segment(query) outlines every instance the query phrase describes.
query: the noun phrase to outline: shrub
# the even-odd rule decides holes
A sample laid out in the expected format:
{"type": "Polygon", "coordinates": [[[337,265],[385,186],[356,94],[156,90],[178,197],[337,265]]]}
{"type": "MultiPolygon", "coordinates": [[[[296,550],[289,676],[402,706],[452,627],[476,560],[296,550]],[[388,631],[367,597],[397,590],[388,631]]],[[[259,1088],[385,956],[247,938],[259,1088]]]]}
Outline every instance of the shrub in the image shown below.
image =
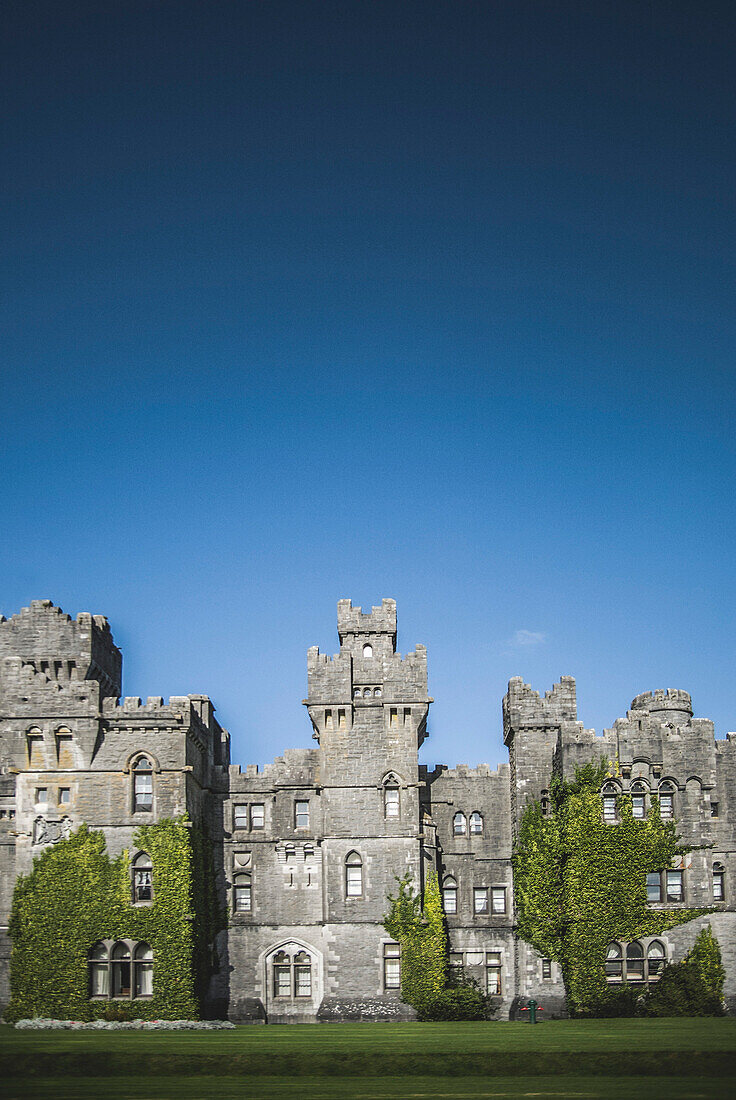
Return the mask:
{"type": "Polygon", "coordinates": [[[473,983],[444,989],[432,998],[419,1003],[416,1007],[419,1021],[430,1021],[454,1021],[487,1019],[489,1014],[489,999],[473,983]]]}
{"type": "Polygon", "coordinates": [[[641,990],[626,984],[604,991],[598,999],[590,1004],[585,1012],[572,1013],[576,1016],[590,1018],[630,1018],[641,1014],[641,1006],[642,994],[641,990]]]}
{"type": "Polygon", "coordinates": [[[652,1017],[697,1016],[723,1016],[724,1010],[721,1001],[707,988],[699,969],[684,961],[668,967],[659,982],[646,999],[644,1010],[646,1015],[652,1017]]]}

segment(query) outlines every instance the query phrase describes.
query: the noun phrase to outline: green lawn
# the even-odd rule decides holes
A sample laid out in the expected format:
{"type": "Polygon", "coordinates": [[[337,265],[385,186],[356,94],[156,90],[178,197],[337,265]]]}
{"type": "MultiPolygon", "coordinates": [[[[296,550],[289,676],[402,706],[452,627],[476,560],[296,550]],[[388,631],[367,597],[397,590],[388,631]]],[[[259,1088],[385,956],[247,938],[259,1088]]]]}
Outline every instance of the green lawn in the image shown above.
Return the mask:
{"type": "Polygon", "coordinates": [[[0,1069],[5,1100],[52,1096],[57,1100],[129,1100],[194,1100],[198,1097],[309,1100],[353,1097],[359,1100],[442,1098],[477,1100],[483,1097],[575,1097],[599,1100],[736,1097],[732,1082],[736,1071],[736,1019],[676,1019],[666,1020],[548,1021],[535,1027],[524,1023],[378,1024],[248,1027],[219,1032],[32,1032],[0,1027],[0,1069]]]}

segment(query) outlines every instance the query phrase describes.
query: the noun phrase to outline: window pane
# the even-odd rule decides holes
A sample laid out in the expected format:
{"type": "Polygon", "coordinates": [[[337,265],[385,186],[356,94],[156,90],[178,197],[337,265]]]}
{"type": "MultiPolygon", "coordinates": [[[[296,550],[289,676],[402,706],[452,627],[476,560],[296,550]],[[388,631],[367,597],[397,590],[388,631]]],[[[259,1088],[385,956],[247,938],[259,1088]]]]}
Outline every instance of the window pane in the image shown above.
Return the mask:
{"type": "Polygon", "coordinates": [[[715,872],[713,876],[713,894],[714,900],[719,901],[724,900],[724,872],[715,872]]]}
{"type": "Polygon", "coordinates": [[[153,962],[135,962],[135,984],[134,997],[152,996],[153,992],[153,984],[152,980],[153,970],[153,962]]]}
{"type": "Polygon", "coordinates": [[[311,997],[311,967],[307,965],[297,965],[295,968],[295,991],[297,997],[311,997]]]}
{"type": "Polygon", "coordinates": [[[113,990],[113,997],[129,997],[130,993],[131,965],[129,961],[113,961],[112,966],[113,990]]]}
{"type": "Polygon", "coordinates": [[[247,805],[235,805],[234,810],[234,828],[248,828],[248,809],[247,805]]]}
{"type": "Polygon", "coordinates": [[[603,816],[605,820],[615,820],[616,816],[616,801],[615,797],[609,796],[603,797],[603,816]]]}
{"type": "Polygon", "coordinates": [[[90,964],[90,992],[91,996],[109,996],[109,971],[107,962],[94,962],[90,964]]]}
{"type": "Polygon", "coordinates": [[[291,993],[291,967],[287,965],[274,965],[274,994],[278,997],[289,997],[291,993]]]}
{"type": "Polygon", "coordinates": [[[470,833],[475,835],[482,834],[483,830],[483,819],[480,813],[476,812],[471,814],[470,821],[470,833]]]}
{"type": "Polygon", "coordinates": [[[135,891],[135,897],[137,901],[150,901],[152,898],[152,874],[151,870],[145,869],[140,869],[134,871],[135,891]]]}
{"type": "Polygon", "coordinates": [[[71,795],[70,788],[59,788],[59,794],[58,798],[59,804],[66,805],[70,804],[71,800],[71,795]]]}
{"type": "Polygon", "coordinates": [[[453,887],[445,887],[443,891],[443,905],[445,913],[457,913],[457,888],[453,887]]]}
{"type": "Polygon", "coordinates": [[[663,946],[658,942],[653,942],[649,947],[647,952],[649,977],[658,976],[664,968],[665,954],[663,946]]]}
{"type": "Polygon", "coordinates": [[[465,835],[466,831],[466,819],[463,813],[456,813],[453,819],[453,831],[455,835],[465,835]]]}
{"type": "Polygon", "coordinates": [[[643,819],[645,816],[645,797],[642,795],[634,795],[632,798],[632,811],[634,819],[643,819]]]}
{"type": "Polygon", "coordinates": [[[547,958],[544,958],[541,960],[542,964],[542,979],[544,980],[551,979],[551,960],[547,958]]]}
{"type": "Polygon", "coordinates": [[[309,801],[299,800],[295,802],[295,823],[297,828],[305,828],[309,826],[309,801]]]}
{"type": "Polygon", "coordinates": [[[667,879],[667,900],[677,902],[683,900],[683,880],[681,871],[667,871],[666,877],[667,879]]]}
{"type": "Polygon", "coordinates": [[[251,810],[250,821],[252,829],[263,828],[265,823],[265,806],[262,804],[251,804],[251,810]]]}
{"type": "Polygon", "coordinates": [[[400,816],[399,793],[399,789],[394,787],[386,787],[384,791],[385,807],[385,817],[397,818],[400,816]]]}
{"type": "Polygon", "coordinates": [[[486,913],[488,910],[488,892],[487,888],[474,888],[473,894],[474,896],[474,913],[486,913]]]}
{"type": "Polygon", "coordinates": [[[661,887],[661,875],[658,871],[652,873],[648,873],[646,877],[647,895],[648,902],[657,902],[661,901],[662,890],[661,887]]]}
{"type": "Polygon", "coordinates": [[[240,884],[235,886],[234,901],[234,907],[236,912],[251,912],[251,886],[248,884],[240,884]]]}
{"type": "Polygon", "coordinates": [[[492,907],[494,913],[506,913],[506,892],[504,888],[493,888],[492,893],[492,907]]]}
{"type": "Polygon", "coordinates": [[[360,865],[356,866],[347,865],[346,872],[347,896],[360,896],[362,893],[362,868],[360,865]]]}
{"type": "Polygon", "coordinates": [[[659,797],[660,805],[660,814],[662,818],[673,818],[673,795],[670,793],[660,793],[659,797]]]}
{"type": "Polygon", "coordinates": [[[134,781],[134,810],[148,810],[152,809],[152,774],[149,772],[135,774],[134,781]]]}
{"type": "Polygon", "coordinates": [[[499,967],[491,966],[486,967],[486,989],[488,994],[494,996],[501,995],[501,971],[499,967]]]}

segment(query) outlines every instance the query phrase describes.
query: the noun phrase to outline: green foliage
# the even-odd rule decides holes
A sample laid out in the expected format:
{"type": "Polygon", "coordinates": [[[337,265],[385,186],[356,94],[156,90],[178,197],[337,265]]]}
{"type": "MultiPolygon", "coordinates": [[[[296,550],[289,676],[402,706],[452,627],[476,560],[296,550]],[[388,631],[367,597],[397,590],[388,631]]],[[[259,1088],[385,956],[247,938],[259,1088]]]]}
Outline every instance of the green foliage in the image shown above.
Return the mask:
{"type": "Polygon", "coordinates": [[[690,952],[680,963],[668,966],[661,978],[647,996],[644,1008],[645,1015],[656,1017],[691,1016],[724,1016],[723,997],[724,975],[719,944],[709,925],[700,932],[690,952]]]}
{"type": "Polygon", "coordinates": [[[6,1019],[39,1016],[85,1020],[131,1015],[136,1018],[198,1018],[199,1012],[198,993],[206,976],[206,965],[201,958],[205,941],[212,938],[218,918],[211,876],[203,851],[205,843],[184,819],[166,820],[136,830],[135,844],[152,858],[154,891],[152,905],[132,906],[129,853],[109,859],[103,834],[83,825],[68,838],[46,849],[34,862],[32,872],[17,879],[11,912],[11,1000],[6,1019]],[[151,999],[111,1002],[89,1000],[87,955],[92,944],[103,939],[131,939],[150,943],[154,953],[154,994],[151,999]]]}
{"type": "Polygon", "coordinates": [[[384,928],[401,946],[401,988],[403,1000],[415,1008],[420,1020],[468,1020],[486,1018],[488,999],[471,983],[461,982],[449,987],[447,983],[447,938],[444,914],[437,875],[431,872],[426,885],[423,906],[421,897],[413,888],[413,880],[410,874],[399,880],[397,896],[389,896],[390,910],[384,921],[384,928]]]}
{"type": "Polygon", "coordinates": [[[518,933],[543,955],[554,958],[560,963],[571,1015],[596,1015],[611,999],[604,973],[605,950],[612,939],[629,941],[658,934],[708,911],[701,909],[655,910],[647,905],[646,874],[670,867],[674,858],[690,850],[678,845],[674,821],[662,821],[656,798],[645,821],[633,819],[630,796],[618,797],[619,822],[604,823],[600,788],[610,771],[605,761],[578,769],[572,783],[555,776],[550,789],[554,813],[546,818],[538,802],[530,805],[523,814],[513,858],[518,933]]]}

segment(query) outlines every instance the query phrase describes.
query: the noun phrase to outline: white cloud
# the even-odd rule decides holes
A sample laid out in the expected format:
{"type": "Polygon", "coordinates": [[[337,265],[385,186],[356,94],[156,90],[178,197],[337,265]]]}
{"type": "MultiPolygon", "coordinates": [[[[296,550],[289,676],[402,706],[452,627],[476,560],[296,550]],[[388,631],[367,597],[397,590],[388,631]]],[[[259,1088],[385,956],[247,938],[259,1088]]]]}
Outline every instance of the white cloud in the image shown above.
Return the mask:
{"type": "Polygon", "coordinates": [[[507,644],[513,647],[527,647],[540,645],[546,641],[546,633],[531,631],[524,629],[520,629],[515,631],[513,635],[507,644]]]}

